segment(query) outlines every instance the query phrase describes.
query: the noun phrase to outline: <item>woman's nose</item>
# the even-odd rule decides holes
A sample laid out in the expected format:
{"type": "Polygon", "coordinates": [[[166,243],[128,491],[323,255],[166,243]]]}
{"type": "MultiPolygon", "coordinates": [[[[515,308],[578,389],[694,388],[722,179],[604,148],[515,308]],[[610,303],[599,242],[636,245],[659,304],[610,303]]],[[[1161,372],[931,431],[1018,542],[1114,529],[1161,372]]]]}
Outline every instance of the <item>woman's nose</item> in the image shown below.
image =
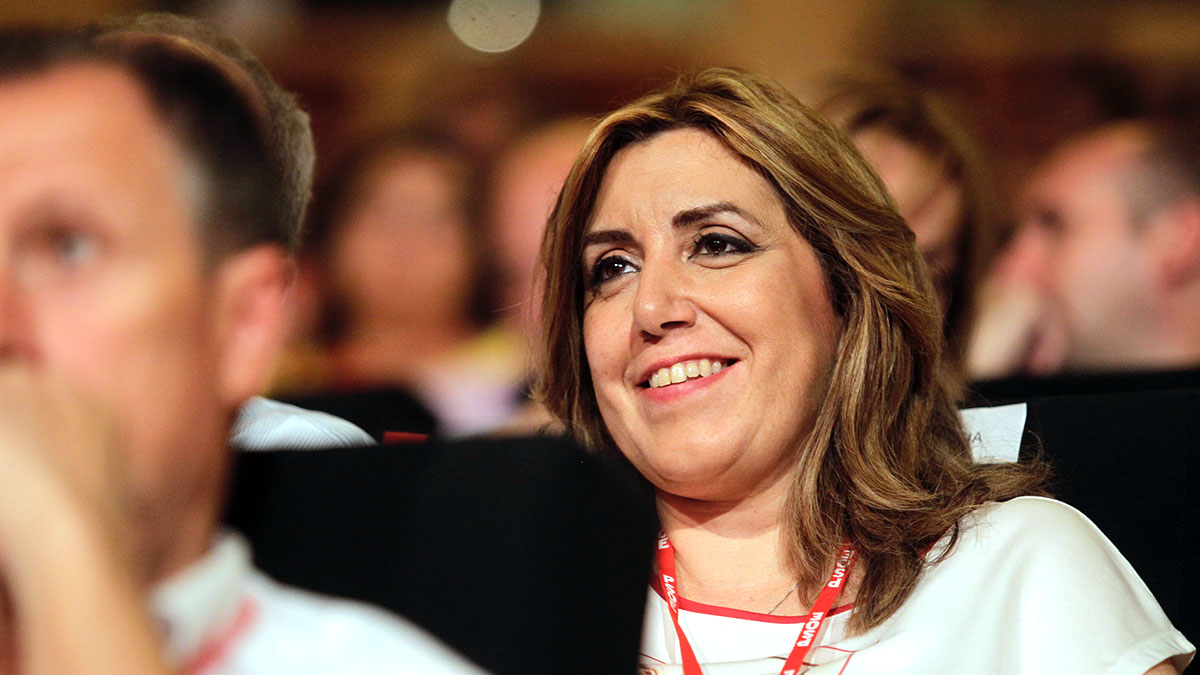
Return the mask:
{"type": "Polygon", "coordinates": [[[694,325],[697,310],[687,294],[687,281],[682,272],[666,264],[651,264],[644,265],[638,276],[633,311],[635,328],[645,335],[660,337],[671,330],[694,325]]]}

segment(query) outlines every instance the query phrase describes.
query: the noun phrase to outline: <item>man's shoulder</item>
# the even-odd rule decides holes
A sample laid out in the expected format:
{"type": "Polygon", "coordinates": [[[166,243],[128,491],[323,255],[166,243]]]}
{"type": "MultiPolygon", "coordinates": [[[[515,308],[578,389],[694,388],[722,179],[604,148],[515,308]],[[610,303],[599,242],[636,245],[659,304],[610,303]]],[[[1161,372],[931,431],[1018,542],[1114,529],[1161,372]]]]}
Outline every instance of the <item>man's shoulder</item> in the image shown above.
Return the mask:
{"type": "Polygon", "coordinates": [[[375,444],[372,437],[351,422],[327,413],[261,397],[254,397],[243,403],[231,432],[231,441],[233,445],[245,450],[269,450],[278,448],[301,449],[367,445],[375,444]]]}
{"type": "Polygon", "coordinates": [[[374,673],[395,672],[399,669],[426,673],[472,673],[480,671],[415,624],[367,604],[325,596],[281,584],[253,569],[245,581],[245,592],[254,607],[254,629],[249,631],[235,658],[249,672],[330,673],[374,673]]]}

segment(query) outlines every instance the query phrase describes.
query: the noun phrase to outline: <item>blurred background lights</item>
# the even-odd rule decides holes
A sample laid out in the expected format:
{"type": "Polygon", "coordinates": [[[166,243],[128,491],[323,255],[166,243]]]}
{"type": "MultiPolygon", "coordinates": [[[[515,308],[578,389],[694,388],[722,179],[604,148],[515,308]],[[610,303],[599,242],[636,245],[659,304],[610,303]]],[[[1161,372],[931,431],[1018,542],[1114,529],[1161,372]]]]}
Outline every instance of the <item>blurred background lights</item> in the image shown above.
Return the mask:
{"type": "Polygon", "coordinates": [[[478,51],[495,53],[511,50],[528,38],[536,26],[540,15],[540,0],[452,0],[447,17],[450,29],[466,45],[478,51]]]}

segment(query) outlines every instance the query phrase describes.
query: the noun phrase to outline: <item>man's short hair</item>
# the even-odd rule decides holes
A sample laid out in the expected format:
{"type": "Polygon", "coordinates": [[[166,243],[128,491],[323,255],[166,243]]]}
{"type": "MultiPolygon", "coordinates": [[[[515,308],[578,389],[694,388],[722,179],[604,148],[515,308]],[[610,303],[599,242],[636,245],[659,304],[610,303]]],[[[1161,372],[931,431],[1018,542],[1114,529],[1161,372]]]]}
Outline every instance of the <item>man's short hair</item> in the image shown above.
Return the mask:
{"type": "Polygon", "coordinates": [[[96,42],[90,32],[65,33],[49,31],[22,30],[0,34],[0,82],[34,75],[74,64],[108,64],[125,72],[142,87],[154,111],[195,172],[195,176],[179,178],[198,182],[194,207],[200,238],[209,261],[214,261],[231,252],[264,242],[287,247],[292,239],[271,209],[262,208],[274,187],[272,167],[260,124],[249,102],[213,63],[188,50],[157,42],[130,43],[96,42]]]}
{"type": "Polygon", "coordinates": [[[1173,120],[1148,120],[1137,123],[1145,132],[1145,146],[1128,175],[1126,188],[1131,222],[1141,224],[1184,197],[1200,198],[1200,126],[1173,120]]]}
{"type": "Polygon", "coordinates": [[[215,60],[224,58],[249,79],[256,91],[248,92],[260,99],[250,103],[261,108],[261,116],[276,183],[272,189],[269,203],[279,221],[279,227],[288,232],[289,247],[294,250],[300,243],[307,207],[311,199],[315,160],[315,148],[308,114],[300,107],[295,96],[281,87],[264,66],[244,45],[221,32],[214,26],[200,19],[163,12],[150,12],[114,19],[99,26],[100,40],[126,34],[142,36],[174,38],[208,53],[206,57],[215,60]]]}

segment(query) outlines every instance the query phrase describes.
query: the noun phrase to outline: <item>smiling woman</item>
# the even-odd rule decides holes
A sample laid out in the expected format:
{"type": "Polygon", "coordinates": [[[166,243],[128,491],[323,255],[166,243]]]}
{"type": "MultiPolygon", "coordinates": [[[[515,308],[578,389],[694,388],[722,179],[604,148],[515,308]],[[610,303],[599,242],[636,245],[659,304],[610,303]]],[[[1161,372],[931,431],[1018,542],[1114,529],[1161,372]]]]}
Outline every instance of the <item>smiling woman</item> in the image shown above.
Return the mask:
{"type": "Polygon", "coordinates": [[[814,249],[789,225],[782,202],[766,181],[704,130],[681,129],[660,134],[619,154],[610,165],[583,242],[584,341],[599,410],[616,445],[649,481],[683,497],[728,500],[778,490],[784,495],[796,448],[810,431],[815,404],[811,397],[824,389],[840,330],[814,249]],[[718,373],[699,378],[701,363],[717,364],[718,373]],[[687,377],[687,364],[695,363],[696,377],[687,377]]]}
{"type": "Polygon", "coordinates": [[[1061,503],[1037,497],[1045,470],[1038,465],[974,465],[954,407],[933,290],[910,233],[881,184],[844,137],[772,82],[734,70],[708,70],[614,112],[599,124],[576,161],[548,224],[545,242],[544,367],[539,393],[579,440],[597,451],[624,457],[655,489],[663,530],[643,638],[644,671],[700,673],[700,663],[723,664],[736,673],[1010,672],[1014,657],[1021,672],[1143,672],[1182,666],[1193,648],[1168,622],[1128,565],[1086,518],[1061,503]]]}

